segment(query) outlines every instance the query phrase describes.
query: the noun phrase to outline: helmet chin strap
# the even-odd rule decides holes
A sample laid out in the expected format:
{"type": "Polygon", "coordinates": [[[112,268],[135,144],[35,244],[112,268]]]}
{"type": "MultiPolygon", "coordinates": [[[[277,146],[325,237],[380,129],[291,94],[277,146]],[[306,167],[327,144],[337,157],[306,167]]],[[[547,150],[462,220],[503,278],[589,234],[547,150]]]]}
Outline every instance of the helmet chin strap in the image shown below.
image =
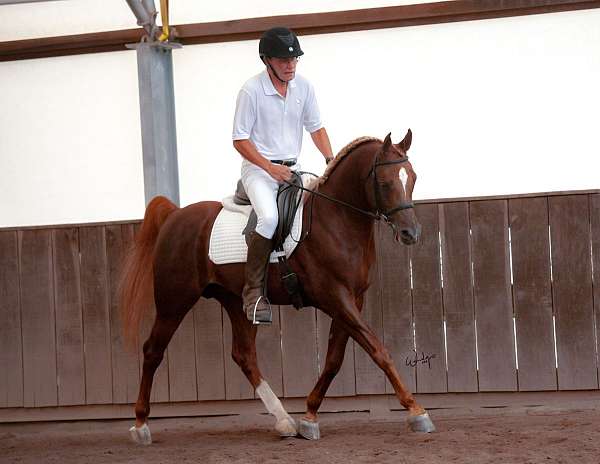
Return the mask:
{"type": "Polygon", "coordinates": [[[265,61],[264,59],[266,65],[273,73],[273,74],[281,83],[286,84],[287,84],[287,81],[285,81],[279,77],[279,76],[275,70],[268,61],[268,58],[265,57],[265,61]]]}

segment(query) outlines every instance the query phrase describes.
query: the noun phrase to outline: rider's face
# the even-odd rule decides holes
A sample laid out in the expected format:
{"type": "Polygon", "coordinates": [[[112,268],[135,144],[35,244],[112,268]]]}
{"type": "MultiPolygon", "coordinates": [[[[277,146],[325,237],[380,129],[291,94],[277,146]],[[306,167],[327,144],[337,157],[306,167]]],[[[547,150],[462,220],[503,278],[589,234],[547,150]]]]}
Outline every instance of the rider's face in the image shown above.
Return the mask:
{"type": "Polygon", "coordinates": [[[267,59],[269,63],[281,79],[287,82],[293,79],[295,75],[298,59],[297,57],[287,58],[273,58],[275,57],[267,59]]]}

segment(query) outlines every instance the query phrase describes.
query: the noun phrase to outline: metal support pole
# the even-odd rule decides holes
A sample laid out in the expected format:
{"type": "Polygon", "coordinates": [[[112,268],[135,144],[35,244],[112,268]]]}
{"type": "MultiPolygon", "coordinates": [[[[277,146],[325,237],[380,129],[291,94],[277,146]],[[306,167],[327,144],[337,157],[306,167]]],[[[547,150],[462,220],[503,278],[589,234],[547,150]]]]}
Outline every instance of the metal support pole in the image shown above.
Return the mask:
{"type": "Polygon", "coordinates": [[[144,184],[146,205],[157,195],[164,195],[179,206],[179,190],[175,114],[172,57],[172,48],[181,48],[180,44],[152,42],[141,42],[127,46],[136,50],[137,55],[141,121],[144,174],[144,184]]]}
{"type": "Polygon", "coordinates": [[[176,132],[173,77],[172,48],[182,48],[180,44],[154,40],[156,29],[155,19],[157,14],[153,0],[126,0],[138,21],[138,25],[142,25],[148,34],[140,43],[127,45],[131,49],[135,49],[137,53],[143,159],[145,200],[147,205],[156,195],[163,195],[179,206],[179,190],[176,132]]]}
{"type": "Polygon", "coordinates": [[[154,18],[157,13],[157,11],[155,7],[154,0],[142,0],[142,3],[144,7],[149,14],[150,16],[154,18]]]}
{"type": "Polygon", "coordinates": [[[139,0],[126,0],[130,8],[134,14],[137,20],[138,25],[143,27],[148,34],[150,34],[152,29],[154,19],[144,6],[139,0]]]}

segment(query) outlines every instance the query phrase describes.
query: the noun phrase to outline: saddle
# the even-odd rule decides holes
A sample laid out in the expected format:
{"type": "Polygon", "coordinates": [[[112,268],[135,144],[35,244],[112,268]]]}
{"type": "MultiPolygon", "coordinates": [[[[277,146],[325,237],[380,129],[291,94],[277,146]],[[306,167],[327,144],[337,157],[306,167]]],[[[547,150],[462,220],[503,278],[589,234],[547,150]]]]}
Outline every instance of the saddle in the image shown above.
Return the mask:
{"type": "MultiPolygon", "coordinates": [[[[301,199],[301,189],[296,187],[303,187],[301,176],[293,171],[290,184],[282,184],[279,188],[277,196],[278,214],[278,224],[273,239],[273,250],[279,250],[286,238],[290,233],[296,212],[299,206],[301,199]]],[[[242,205],[252,205],[246,193],[241,180],[238,180],[235,194],[233,200],[235,204],[242,205]]],[[[249,235],[256,228],[257,222],[256,212],[252,210],[247,224],[243,232],[247,244],[249,235]]]]}
{"type": "MultiPolygon", "coordinates": [[[[292,177],[289,183],[282,184],[279,188],[277,194],[278,216],[278,224],[273,239],[273,250],[277,251],[281,280],[292,301],[292,303],[297,310],[304,306],[301,294],[301,286],[296,274],[292,272],[288,265],[286,256],[283,248],[283,244],[287,236],[289,235],[293,225],[295,215],[302,199],[301,189],[296,187],[303,187],[301,176],[297,172],[292,172],[292,177]]],[[[242,205],[252,205],[246,193],[241,180],[238,180],[235,194],[233,200],[235,204],[242,205]]],[[[256,229],[257,221],[257,216],[254,210],[252,210],[247,224],[242,233],[244,234],[247,245],[249,241],[249,234],[256,229]]]]}

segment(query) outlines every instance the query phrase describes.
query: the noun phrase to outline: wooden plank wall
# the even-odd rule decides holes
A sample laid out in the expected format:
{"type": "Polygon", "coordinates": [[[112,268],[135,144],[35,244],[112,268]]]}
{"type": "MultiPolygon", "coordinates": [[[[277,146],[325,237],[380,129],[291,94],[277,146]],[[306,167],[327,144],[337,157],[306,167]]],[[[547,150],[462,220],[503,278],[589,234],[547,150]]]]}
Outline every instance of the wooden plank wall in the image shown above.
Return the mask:
{"type": "Polygon", "coordinates": [[[598,387],[598,382],[596,361],[595,324],[592,285],[591,262],[589,196],[566,196],[549,198],[549,208],[553,278],[553,298],[556,326],[558,365],[558,383],[560,389],[593,389],[598,387]]]}
{"type": "MultiPolygon", "coordinates": [[[[386,225],[377,225],[377,261],[364,303],[364,317],[387,346],[406,385],[415,393],[448,392],[566,390],[598,389],[600,306],[600,193],[546,195],[418,204],[417,211],[424,231],[420,243],[410,248],[396,243],[386,225]]],[[[140,351],[127,350],[122,339],[116,297],[121,257],[131,242],[140,222],[128,223],[0,230],[0,408],[132,403],[136,400],[143,360],[140,351]]],[[[255,394],[231,357],[231,324],[218,303],[201,299],[177,331],[156,374],[152,402],[249,399],[255,394]]],[[[324,365],[331,319],[312,307],[299,312],[290,307],[276,307],[272,327],[260,327],[257,342],[260,367],[275,393],[284,397],[304,397],[310,392],[324,365]]],[[[360,347],[350,339],[342,368],[330,390],[330,396],[392,393],[389,382],[360,347]]],[[[150,322],[143,325],[143,338],[150,332],[150,322]]]]}
{"type": "Polygon", "coordinates": [[[472,203],[470,210],[470,219],[472,235],[473,283],[479,367],[479,391],[512,391],[517,389],[516,364],[513,324],[513,311],[511,297],[510,272],[510,262],[508,236],[507,200],[489,200],[472,203]]]}
{"type": "Polygon", "coordinates": [[[518,329],[516,335],[518,350],[519,373],[518,378],[520,391],[537,390],[557,390],[557,379],[554,349],[552,292],[550,264],[550,241],[548,223],[548,198],[510,199],[509,209],[511,232],[514,313],[518,329]]]}

